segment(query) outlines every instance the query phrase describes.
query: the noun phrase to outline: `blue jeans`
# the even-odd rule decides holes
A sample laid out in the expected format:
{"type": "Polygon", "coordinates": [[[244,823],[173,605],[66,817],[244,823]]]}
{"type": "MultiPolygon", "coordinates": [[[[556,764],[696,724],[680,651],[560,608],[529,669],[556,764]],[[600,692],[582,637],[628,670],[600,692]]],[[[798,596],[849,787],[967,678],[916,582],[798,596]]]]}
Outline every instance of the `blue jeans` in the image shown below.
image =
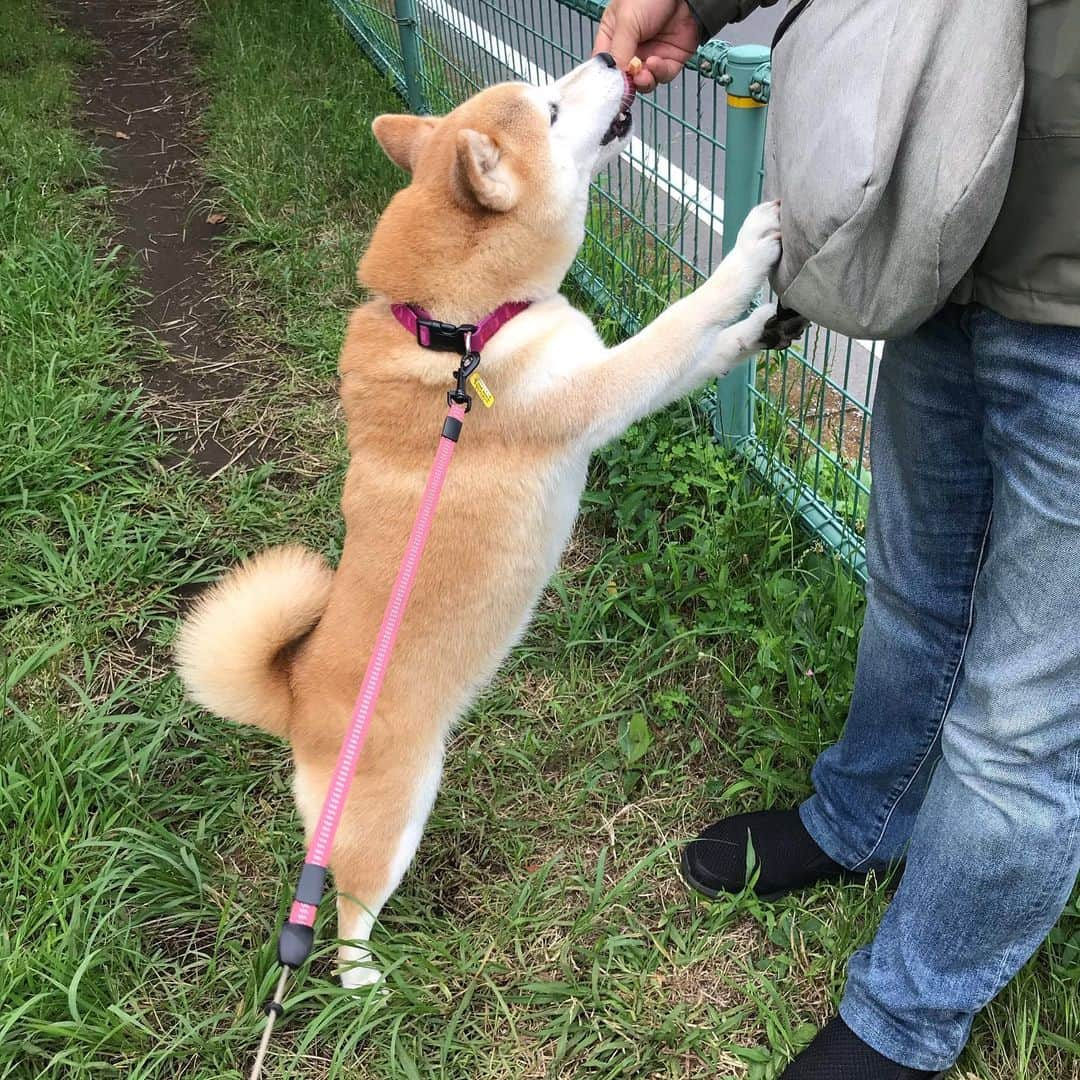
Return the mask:
{"type": "Polygon", "coordinates": [[[813,771],[815,794],[800,809],[806,829],[832,858],[851,869],[883,868],[907,860],[898,890],[872,943],[852,957],[840,1015],[866,1042],[896,1062],[929,1072],[949,1068],[967,1041],[973,1018],[1032,955],[1063,911],[1080,870],[1080,329],[1018,323],[973,304],[948,307],[909,337],[887,346],[875,399],[871,443],[872,493],[867,535],[867,606],[851,706],[842,740],[820,757],[813,771]]]}

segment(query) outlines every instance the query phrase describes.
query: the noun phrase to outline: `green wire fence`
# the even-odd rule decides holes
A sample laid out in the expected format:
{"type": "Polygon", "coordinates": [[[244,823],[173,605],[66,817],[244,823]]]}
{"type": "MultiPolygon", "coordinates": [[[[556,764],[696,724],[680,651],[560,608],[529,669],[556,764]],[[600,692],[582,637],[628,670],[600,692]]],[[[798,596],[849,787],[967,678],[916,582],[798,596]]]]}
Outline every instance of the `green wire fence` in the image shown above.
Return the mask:
{"type": "MultiPolygon", "coordinates": [[[[632,145],[595,183],[584,245],[572,271],[572,284],[592,310],[603,333],[614,339],[634,332],[680,296],[696,287],[729,249],[747,212],[760,200],[765,123],[770,86],[768,49],[762,46],[730,46],[714,40],[695,53],[681,78],[637,102],[632,145]]],[[[878,344],[847,339],[812,326],[797,347],[765,354],[719,382],[708,403],[718,439],[750,461],[756,471],[858,577],[866,577],[862,536],[869,491],[869,426],[878,344]]],[[[374,63],[392,79],[411,111],[445,113],[484,85],[517,78],[540,84],[556,79],[589,55],[603,4],[581,0],[333,0],[351,34],[374,63]]]]}

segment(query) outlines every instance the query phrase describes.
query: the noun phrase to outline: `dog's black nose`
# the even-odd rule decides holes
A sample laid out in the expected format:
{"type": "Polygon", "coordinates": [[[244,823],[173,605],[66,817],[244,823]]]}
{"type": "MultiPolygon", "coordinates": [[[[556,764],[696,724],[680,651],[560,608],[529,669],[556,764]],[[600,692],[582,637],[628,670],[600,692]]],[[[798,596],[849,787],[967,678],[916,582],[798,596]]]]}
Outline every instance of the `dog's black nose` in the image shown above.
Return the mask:
{"type": "Polygon", "coordinates": [[[595,60],[596,59],[604,62],[608,68],[616,68],[616,61],[612,54],[604,52],[596,54],[595,60]]]}

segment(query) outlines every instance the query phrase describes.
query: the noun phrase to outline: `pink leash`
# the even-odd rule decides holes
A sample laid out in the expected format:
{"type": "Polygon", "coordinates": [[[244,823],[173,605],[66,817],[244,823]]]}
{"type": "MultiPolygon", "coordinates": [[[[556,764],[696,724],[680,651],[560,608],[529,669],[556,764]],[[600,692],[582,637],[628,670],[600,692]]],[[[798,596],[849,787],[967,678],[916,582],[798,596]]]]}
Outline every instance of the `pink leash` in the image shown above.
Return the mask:
{"type": "MultiPolygon", "coordinates": [[[[305,867],[316,866],[324,871],[328,866],[333,840],[337,831],[377,700],[381,691],[390,659],[428,537],[465,413],[464,405],[454,403],[448,408],[447,421],[453,421],[457,429],[452,438],[444,428],[401,564],[388,601],[350,722],[306,857],[305,867]]],[[[294,899],[289,916],[289,924],[313,928],[319,902],[312,903],[294,899]]]]}
{"type": "Polygon", "coordinates": [[[424,310],[406,305],[392,305],[396,320],[415,334],[422,347],[462,353],[454,390],[448,392],[448,409],[434,460],[351,717],[296,888],[288,918],[278,938],[278,958],[282,971],[273,997],[266,1007],[267,1020],[249,1080],[259,1080],[275,1019],[284,1012],[282,1000],[289,972],[304,964],[313,946],[315,920],[324,889],[332,847],[407,605],[466,413],[472,404],[464,385],[480,362],[479,350],[502,325],[529,305],[505,304],[475,326],[455,326],[434,320],[424,310]]]}

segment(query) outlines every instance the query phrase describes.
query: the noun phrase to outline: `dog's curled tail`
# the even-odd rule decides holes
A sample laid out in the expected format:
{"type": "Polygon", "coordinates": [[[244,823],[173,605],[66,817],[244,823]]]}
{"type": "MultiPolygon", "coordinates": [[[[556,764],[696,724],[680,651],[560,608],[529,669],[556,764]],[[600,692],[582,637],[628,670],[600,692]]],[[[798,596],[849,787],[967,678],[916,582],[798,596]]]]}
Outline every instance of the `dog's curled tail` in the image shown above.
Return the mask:
{"type": "Polygon", "coordinates": [[[291,705],[288,665],[282,654],[287,647],[313,628],[325,611],[333,572],[321,557],[299,545],[270,548],[239,565],[202,595],[181,624],[174,646],[178,673],[190,698],[216,714],[239,723],[252,724],[280,737],[287,734],[291,705]]]}

